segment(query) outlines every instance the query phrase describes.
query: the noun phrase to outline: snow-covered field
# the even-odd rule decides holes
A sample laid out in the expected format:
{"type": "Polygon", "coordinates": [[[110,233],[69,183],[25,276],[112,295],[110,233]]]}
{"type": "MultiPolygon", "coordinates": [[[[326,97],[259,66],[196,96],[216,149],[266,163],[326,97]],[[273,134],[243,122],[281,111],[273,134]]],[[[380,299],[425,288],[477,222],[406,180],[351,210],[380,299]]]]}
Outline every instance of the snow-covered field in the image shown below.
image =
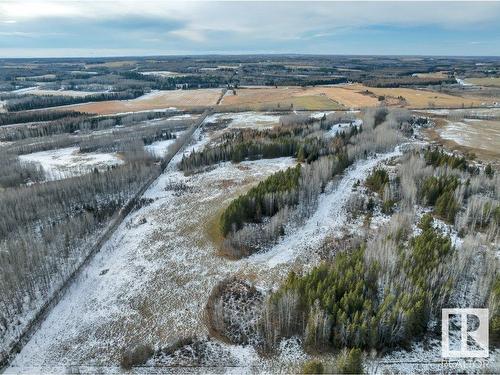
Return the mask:
{"type": "Polygon", "coordinates": [[[36,87],[31,87],[15,90],[11,93],[23,94],[38,95],[42,96],[45,95],[58,96],[62,96],[83,97],[103,93],[102,91],[100,92],[81,91],[73,90],[67,90],[61,89],[57,90],[45,89],[39,86],[34,86],[36,87]]]}
{"type": "Polygon", "coordinates": [[[179,72],[165,71],[148,71],[146,72],[140,72],[140,74],[147,76],[157,76],[169,78],[170,77],[183,77],[188,75],[189,74],[177,73],[179,72]]]}
{"type": "MultiPolygon", "coordinates": [[[[267,290],[276,286],[293,267],[315,264],[319,259],[315,251],[328,235],[340,235],[346,221],[345,206],[353,185],[359,179],[363,179],[376,164],[399,154],[399,150],[356,163],[337,181],[332,183],[320,198],[318,211],[299,228],[289,230],[279,243],[267,251],[235,262],[219,256],[211,235],[220,210],[242,191],[275,172],[296,164],[292,158],[284,158],[244,162],[240,164],[223,163],[207,172],[185,177],[174,165],[181,160],[182,154],[176,155],[175,160],[144,195],[154,201],[130,215],[91,263],[84,274],[77,279],[61,302],[54,308],[30,341],[16,358],[8,372],[39,371],[61,371],[61,366],[84,365],[95,371],[94,366],[118,365],[122,349],[141,343],[146,343],[156,346],[166,346],[183,337],[206,337],[208,333],[203,316],[204,307],[211,290],[220,281],[234,274],[254,280],[258,287],[267,290]]],[[[238,366],[245,368],[267,366],[280,359],[262,360],[252,348],[221,344],[238,366]]],[[[307,356],[291,344],[284,343],[284,361],[300,362],[307,356]]],[[[198,133],[196,143],[186,149],[200,149],[209,140],[198,133]]]]}
{"type": "Polygon", "coordinates": [[[262,113],[256,112],[240,112],[236,113],[217,113],[212,115],[207,118],[207,122],[215,122],[219,120],[232,120],[227,126],[234,128],[256,127],[261,128],[271,128],[274,126],[279,124],[279,120],[280,116],[275,114],[262,113]]]}
{"type": "Polygon", "coordinates": [[[201,312],[212,287],[224,277],[241,269],[248,262],[233,262],[218,256],[207,234],[207,226],[220,207],[246,186],[253,184],[278,170],[294,165],[294,161],[288,158],[263,161],[246,162],[239,165],[226,163],[207,173],[186,177],[173,167],[168,169],[146,193],[145,197],[154,199],[153,203],[135,212],[122,225],[93,261],[85,273],[74,284],[64,299],[56,306],[42,326],[15,361],[14,366],[52,365],[59,364],[102,364],[117,363],[122,347],[139,341],[165,345],[171,343],[180,337],[207,334],[201,312]],[[186,191],[176,189],[184,184],[186,191]]]}
{"type": "MultiPolygon", "coordinates": [[[[219,120],[230,120],[228,127],[233,128],[271,128],[277,124],[278,126],[281,115],[268,112],[258,112],[248,111],[250,112],[224,113],[217,113],[212,115],[207,118],[207,122],[215,122],[219,120]]],[[[326,115],[335,112],[333,111],[322,112],[309,112],[307,113],[310,117],[318,119],[326,115]]],[[[306,112],[296,112],[298,115],[306,112]]],[[[346,125],[345,123],[340,125],[346,125]]]]}
{"type": "MultiPolygon", "coordinates": [[[[154,142],[149,145],[144,146],[144,149],[154,156],[159,157],[163,157],[167,154],[169,146],[171,146],[176,140],[176,138],[172,139],[159,141],[154,142]]],[[[183,132],[181,131],[180,132],[176,132],[174,133],[178,138],[183,132]]],[[[179,116],[183,116],[185,115],[181,115],[179,116]]]]}
{"type": "Polygon", "coordinates": [[[31,162],[40,165],[44,171],[47,180],[57,180],[80,175],[91,172],[96,168],[103,170],[110,166],[124,163],[115,153],[99,153],[95,152],[89,153],[80,153],[78,147],[63,148],[39,152],[19,156],[20,160],[26,162],[31,162]]]}

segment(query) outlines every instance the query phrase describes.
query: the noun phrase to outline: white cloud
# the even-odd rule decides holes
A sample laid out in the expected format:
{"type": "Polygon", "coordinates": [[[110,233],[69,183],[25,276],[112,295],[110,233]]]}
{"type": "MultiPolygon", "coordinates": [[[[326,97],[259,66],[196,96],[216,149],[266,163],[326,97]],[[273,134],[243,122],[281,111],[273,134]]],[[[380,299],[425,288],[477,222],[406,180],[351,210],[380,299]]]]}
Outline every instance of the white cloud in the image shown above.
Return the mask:
{"type": "MultiPolygon", "coordinates": [[[[381,1],[321,2],[263,2],[259,1],[247,2],[228,1],[222,2],[209,1],[117,0],[0,0],[0,27],[2,32],[28,32],[32,24],[43,25],[44,19],[62,18],[67,21],[76,20],[80,23],[111,20],[132,19],[140,17],[173,21],[172,26],[167,33],[160,32],[156,35],[142,35],[147,39],[156,38],[197,50],[203,47],[217,49],[227,43],[232,43],[232,48],[240,48],[244,51],[250,43],[255,52],[255,46],[267,44],[266,50],[271,49],[274,42],[277,49],[289,42],[303,40],[309,43],[318,43],[338,36],[374,26],[395,26],[403,28],[414,26],[430,26],[460,31],[465,29],[478,30],[485,25],[495,25],[500,17],[500,2],[418,2],[410,1],[388,2],[381,1]]],[[[131,25],[123,30],[133,40],[140,29],[131,25]]],[[[50,30],[52,24],[45,26],[50,30]]],[[[482,37],[472,35],[478,39],[482,37]]]]}

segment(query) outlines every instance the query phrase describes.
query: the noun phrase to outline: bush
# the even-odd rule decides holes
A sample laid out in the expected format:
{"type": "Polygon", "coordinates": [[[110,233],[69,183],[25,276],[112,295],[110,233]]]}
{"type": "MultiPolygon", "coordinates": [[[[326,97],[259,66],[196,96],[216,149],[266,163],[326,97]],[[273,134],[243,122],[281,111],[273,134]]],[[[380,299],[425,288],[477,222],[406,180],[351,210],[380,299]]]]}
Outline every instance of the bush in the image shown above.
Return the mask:
{"type": "Polygon", "coordinates": [[[382,195],[384,186],[389,182],[389,177],[387,172],[383,169],[378,169],[373,171],[371,175],[366,179],[366,186],[369,188],[373,191],[378,193],[382,195]]]}
{"type": "Polygon", "coordinates": [[[309,360],[303,364],[301,373],[304,374],[323,374],[324,372],[324,368],[323,363],[317,360],[309,360]]]}
{"type": "Polygon", "coordinates": [[[125,369],[131,369],[132,367],[145,364],[152,356],[155,353],[151,346],[147,345],[139,345],[131,350],[127,350],[123,353],[122,358],[120,362],[121,367],[125,369]]]}
{"type": "Polygon", "coordinates": [[[392,200],[385,200],[382,205],[382,213],[386,214],[388,215],[393,213],[393,209],[395,202],[392,200]]]}
{"type": "Polygon", "coordinates": [[[494,174],[494,171],[491,165],[492,164],[488,164],[486,167],[484,172],[487,177],[492,178],[494,174]]]}
{"type": "Polygon", "coordinates": [[[430,205],[435,207],[435,213],[448,222],[453,222],[459,207],[454,195],[455,189],[461,184],[456,176],[441,176],[439,178],[432,176],[425,180],[420,193],[421,197],[430,205]]]}
{"type": "Polygon", "coordinates": [[[427,149],[424,153],[424,158],[427,164],[435,167],[442,166],[448,166],[454,169],[466,170],[468,165],[466,159],[463,157],[459,157],[454,155],[450,155],[436,148],[434,149],[427,149]]]}
{"type": "Polygon", "coordinates": [[[350,351],[344,350],[341,354],[337,360],[337,373],[342,374],[359,374],[363,373],[363,368],[362,353],[360,349],[351,349],[350,351]]]}

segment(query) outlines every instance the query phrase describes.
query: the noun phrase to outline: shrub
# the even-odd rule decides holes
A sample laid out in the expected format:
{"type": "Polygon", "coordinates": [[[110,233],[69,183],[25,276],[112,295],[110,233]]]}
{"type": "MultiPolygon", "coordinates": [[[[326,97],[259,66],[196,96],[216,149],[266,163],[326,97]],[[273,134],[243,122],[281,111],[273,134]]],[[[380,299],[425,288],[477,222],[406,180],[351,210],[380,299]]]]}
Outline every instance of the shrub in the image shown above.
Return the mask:
{"type": "Polygon", "coordinates": [[[371,175],[366,179],[366,186],[369,188],[373,191],[378,193],[382,195],[384,186],[389,182],[389,177],[387,172],[383,169],[378,169],[373,171],[371,175]]]}
{"type": "Polygon", "coordinates": [[[427,204],[435,206],[435,213],[448,222],[453,222],[459,207],[454,195],[455,189],[461,184],[456,176],[442,176],[438,178],[433,176],[430,176],[424,182],[420,194],[427,204]]]}
{"type": "Polygon", "coordinates": [[[323,363],[317,360],[309,360],[303,364],[301,373],[304,374],[323,374],[324,372],[324,368],[323,363]]]}
{"type": "Polygon", "coordinates": [[[337,364],[336,365],[337,369],[337,373],[342,374],[359,374],[363,373],[363,368],[362,353],[360,349],[356,349],[346,350],[342,351],[342,352],[337,360],[337,364]]]}
{"type": "Polygon", "coordinates": [[[395,202],[392,200],[385,200],[382,205],[382,213],[386,214],[388,215],[393,213],[393,209],[395,202]]]}
{"type": "Polygon", "coordinates": [[[494,174],[494,171],[491,165],[492,164],[488,164],[486,167],[484,172],[487,177],[492,178],[494,174]]]}
{"type": "Polygon", "coordinates": [[[427,164],[435,167],[442,166],[448,166],[454,169],[466,170],[468,165],[466,159],[463,157],[456,156],[454,155],[450,155],[442,151],[437,148],[433,149],[427,149],[424,153],[424,158],[427,164]]]}

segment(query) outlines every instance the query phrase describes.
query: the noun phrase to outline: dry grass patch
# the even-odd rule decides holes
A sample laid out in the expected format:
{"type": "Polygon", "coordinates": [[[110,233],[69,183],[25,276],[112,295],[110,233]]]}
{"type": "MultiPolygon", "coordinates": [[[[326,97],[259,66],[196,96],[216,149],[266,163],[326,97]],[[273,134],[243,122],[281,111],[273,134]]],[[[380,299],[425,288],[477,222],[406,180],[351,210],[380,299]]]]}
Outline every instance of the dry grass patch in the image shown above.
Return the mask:
{"type": "Polygon", "coordinates": [[[456,150],[465,153],[474,153],[479,159],[499,165],[500,155],[500,121],[489,121],[485,120],[471,121],[451,121],[440,118],[435,118],[436,128],[431,128],[426,130],[426,134],[431,140],[440,144],[451,151],[456,150]]]}
{"type": "Polygon", "coordinates": [[[495,87],[500,87],[500,77],[484,77],[482,78],[468,78],[464,79],[465,82],[480,86],[485,86],[490,87],[488,86],[495,87]]]}
{"type": "MultiPolygon", "coordinates": [[[[430,108],[435,107],[456,108],[474,106],[480,106],[484,103],[489,101],[482,98],[470,96],[471,97],[461,97],[427,90],[423,90],[404,88],[380,88],[368,87],[361,85],[352,85],[351,88],[362,92],[367,90],[378,96],[393,98],[403,97],[407,103],[405,107],[416,108],[430,108]]],[[[494,101],[492,98],[490,102],[494,101]]]]}
{"type": "Polygon", "coordinates": [[[145,95],[135,99],[129,100],[120,100],[97,102],[87,103],[61,107],[65,109],[72,109],[76,111],[99,114],[109,114],[159,109],[164,109],[172,107],[185,109],[200,107],[206,107],[215,105],[221,93],[221,89],[200,89],[196,90],[173,90],[161,91],[145,95]]]}

